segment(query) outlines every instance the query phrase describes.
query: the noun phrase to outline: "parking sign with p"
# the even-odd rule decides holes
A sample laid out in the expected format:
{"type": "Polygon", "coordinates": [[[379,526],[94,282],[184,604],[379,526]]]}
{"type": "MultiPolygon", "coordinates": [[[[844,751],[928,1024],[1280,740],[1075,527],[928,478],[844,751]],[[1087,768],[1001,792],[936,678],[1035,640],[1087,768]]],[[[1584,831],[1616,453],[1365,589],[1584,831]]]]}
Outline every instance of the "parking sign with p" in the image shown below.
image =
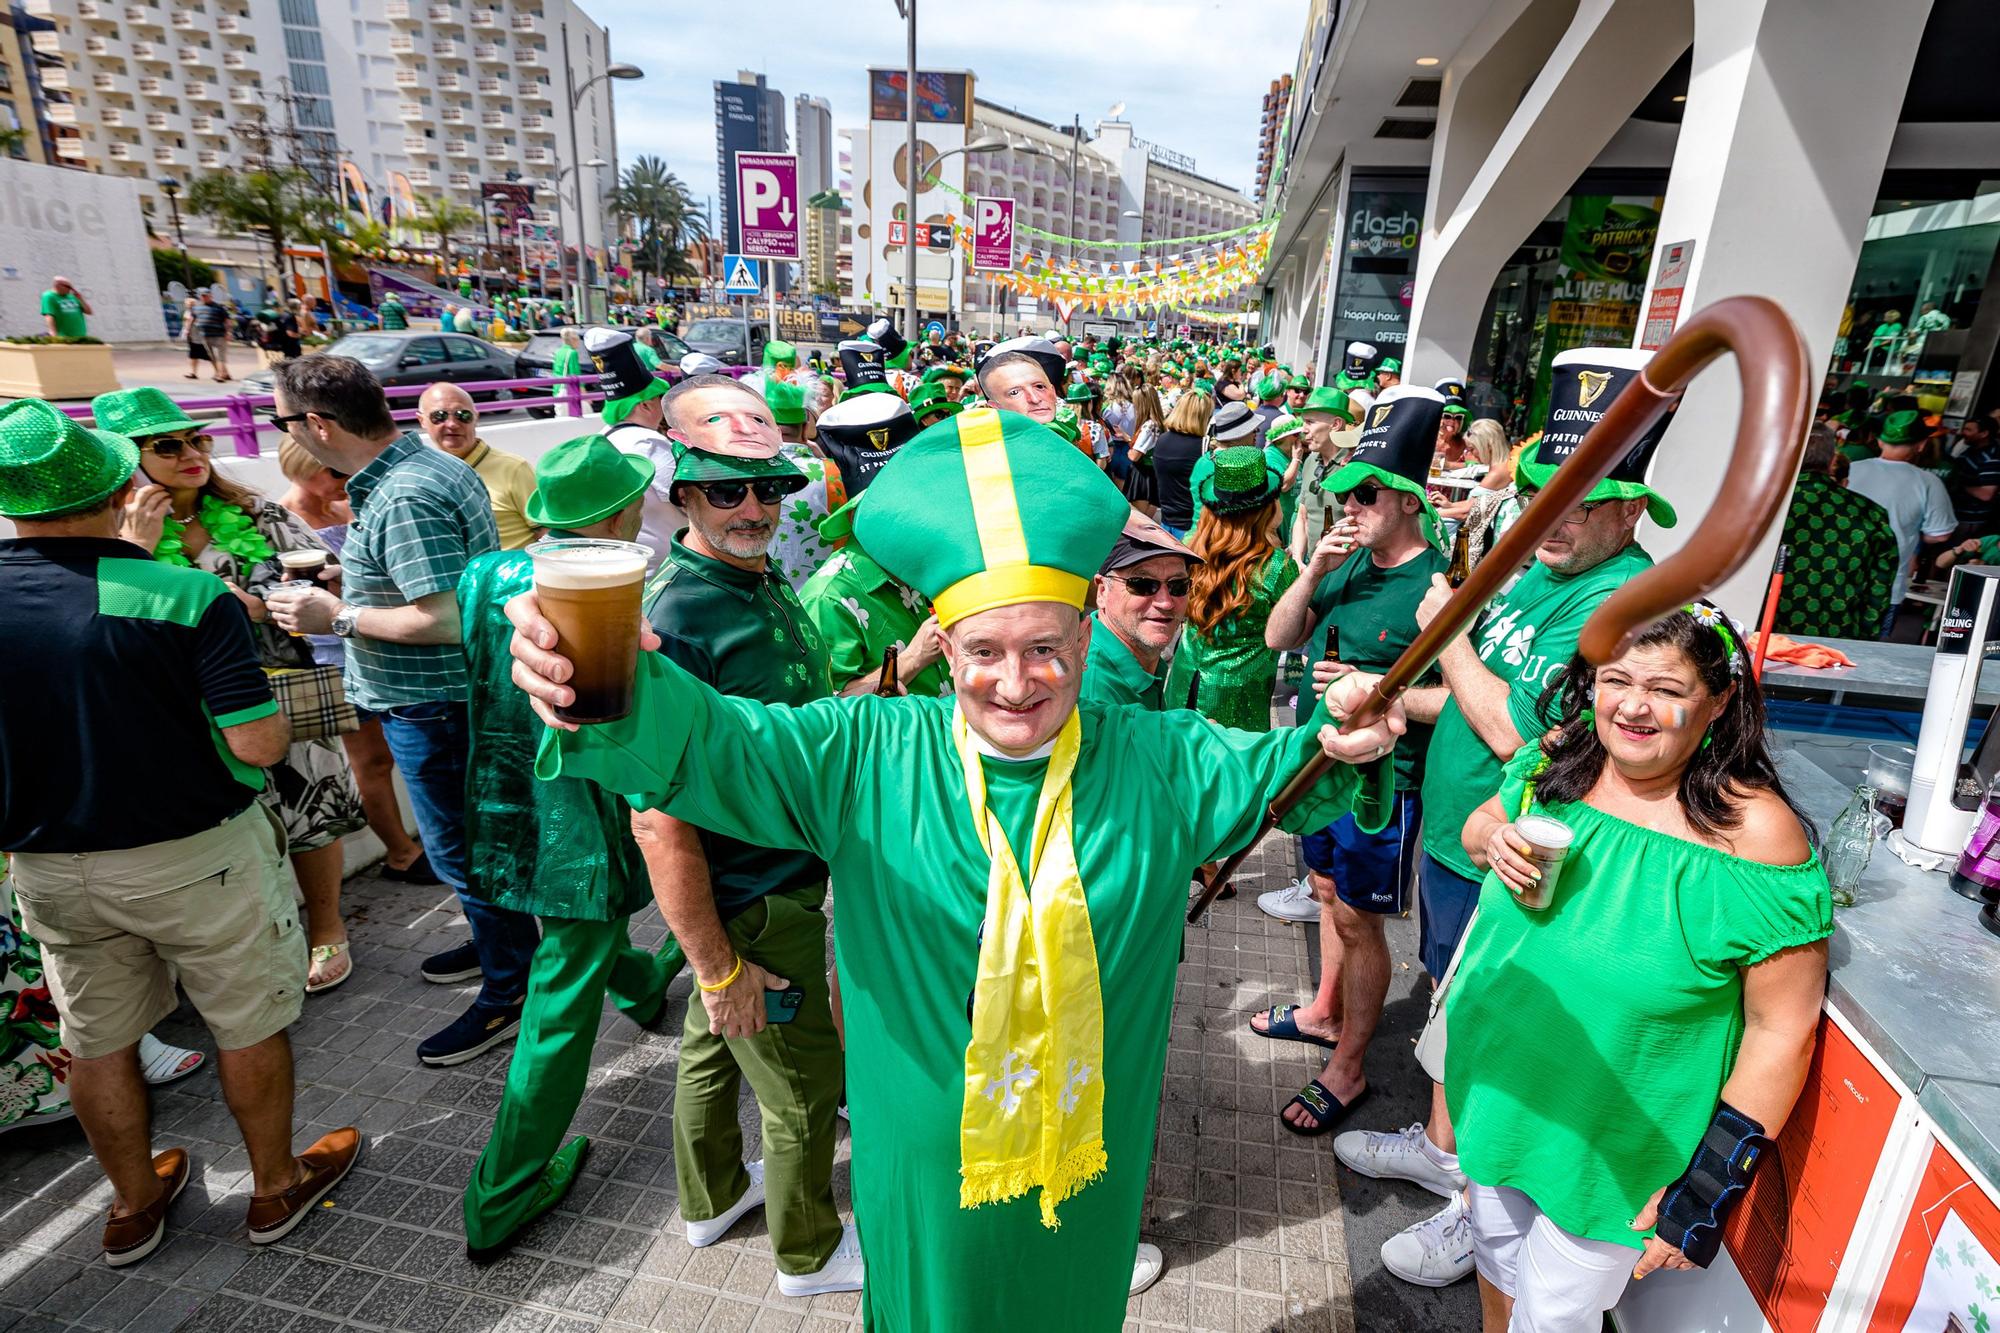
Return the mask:
{"type": "Polygon", "coordinates": [[[976,196],[973,202],[973,224],[972,267],[974,271],[1005,271],[1014,268],[1014,199],[976,196]]]}

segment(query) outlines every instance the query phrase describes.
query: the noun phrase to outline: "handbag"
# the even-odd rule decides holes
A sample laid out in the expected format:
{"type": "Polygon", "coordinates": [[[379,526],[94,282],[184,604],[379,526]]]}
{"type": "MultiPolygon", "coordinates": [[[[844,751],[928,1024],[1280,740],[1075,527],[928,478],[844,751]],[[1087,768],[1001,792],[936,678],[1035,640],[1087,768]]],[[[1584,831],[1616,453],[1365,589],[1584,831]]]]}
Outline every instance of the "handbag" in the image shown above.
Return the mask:
{"type": "Polygon", "coordinates": [[[317,665],[306,668],[266,668],[266,673],[280,708],[291,722],[293,741],[329,738],[358,731],[360,724],[358,712],[345,694],[343,679],[339,668],[329,665],[317,665]]]}

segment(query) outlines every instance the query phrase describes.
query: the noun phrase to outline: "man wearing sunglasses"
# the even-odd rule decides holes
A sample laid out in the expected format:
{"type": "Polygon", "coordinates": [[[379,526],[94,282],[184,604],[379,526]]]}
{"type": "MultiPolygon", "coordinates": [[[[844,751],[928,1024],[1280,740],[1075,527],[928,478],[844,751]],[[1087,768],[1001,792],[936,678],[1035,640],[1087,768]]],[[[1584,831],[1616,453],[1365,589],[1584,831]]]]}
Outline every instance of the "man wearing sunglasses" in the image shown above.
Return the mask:
{"type": "MultiPolygon", "coordinates": [[[[698,980],[700,1003],[689,1003],[677,1068],[674,1110],[675,1161],[681,1210],[690,1245],[713,1245],[744,1213],[764,1205],[781,1291],[793,1297],[859,1289],[862,1275],[858,1244],[834,1208],[831,1177],[842,1069],[825,970],[827,865],[817,856],[708,832],[655,809],[634,815],[633,825],[659,907],[698,980]],[[739,1087],[748,1081],[766,1124],[763,1158],[745,1163],[738,1121],[739,1087]],[[796,999],[772,1022],[767,995],[796,999]]],[[[666,658],[724,694],[771,704],[800,706],[833,693],[824,642],[784,576],[767,557],[787,499],[808,482],[784,450],[765,396],[724,374],[702,374],[679,383],[663,398],[675,454],[670,495],[688,517],[648,586],[646,612],[666,658]]]]}
{"type": "Polygon", "coordinates": [[[525,507],[537,484],[533,465],[517,455],[494,449],[478,435],[478,406],[468,393],[456,384],[440,381],[428,387],[418,401],[419,423],[433,444],[470,466],[485,486],[503,551],[526,548],[541,532],[526,516],[525,507]]]}
{"type": "MultiPolygon", "coordinates": [[[[1670,417],[1658,423],[1540,546],[1526,572],[1487,607],[1475,630],[1448,645],[1439,663],[1449,698],[1439,713],[1423,775],[1424,825],[1419,873],[1420,961],[1433,980],[1444,977],[1471,918],[1482,876],[1461,844],[1461,833],[1473,809],[1498,791],[1502,765],[1529,737],[1541,734],[1554,722],[1539,711],[1544,692],[1574,653],[1582,626],[1608,595],[1653,563],[1635,540],[1636,526],[1648,514],[1663,528],[1677,521],[1672,505],[1646,484],[1646,472],[1670,417]]],[[[1348,1166],[1372,1177],[1408,1179],[1451,1200],[1440,1212],[1391,1238],[1381,1250],[1385,1267],[1409,1281],[1436,1287],[1461,1279],[1473,1269],[1469,1229],[1462,1225],[1464,1183],[1442,1084],[1434,1084],[1428,1126],[1390,1133],[1349,1131],[1335,1137],[1334,1152],[1348,1166]]],[[[1550,398],[1541,441],[1519,464],[1519,488],[1528,504],[1651,355],[1617,347],[1561,351],[1553,360],[1550,398]]],[[[1416,611],[1419,625],[1427,625],[1451,594],[1440,575],[1416,611]]]]}
{"type": "Polygon", "coordinates": [[[1155,713],[1163,709],[1167,656],[1178,642],[1187,617],[1191,566],[1201,558],[1153,520],[1134,510],[1095,580],[1095,603],[1081,698],[1105,704],[1135,704],[1155,713]]]}

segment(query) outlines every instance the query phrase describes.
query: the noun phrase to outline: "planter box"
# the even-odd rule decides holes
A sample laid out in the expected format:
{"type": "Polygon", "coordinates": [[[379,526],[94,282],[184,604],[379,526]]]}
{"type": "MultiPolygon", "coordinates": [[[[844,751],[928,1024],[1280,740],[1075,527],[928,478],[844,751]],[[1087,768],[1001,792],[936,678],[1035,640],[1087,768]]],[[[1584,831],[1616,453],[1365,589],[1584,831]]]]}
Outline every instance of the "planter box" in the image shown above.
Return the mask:
{"type": "Polygon", "coordinates": [[[114,368],[110,344],[19,344],[0,342],[0,397],[39,397],[53,400],[89,398],[121,387],[114,368]]]}

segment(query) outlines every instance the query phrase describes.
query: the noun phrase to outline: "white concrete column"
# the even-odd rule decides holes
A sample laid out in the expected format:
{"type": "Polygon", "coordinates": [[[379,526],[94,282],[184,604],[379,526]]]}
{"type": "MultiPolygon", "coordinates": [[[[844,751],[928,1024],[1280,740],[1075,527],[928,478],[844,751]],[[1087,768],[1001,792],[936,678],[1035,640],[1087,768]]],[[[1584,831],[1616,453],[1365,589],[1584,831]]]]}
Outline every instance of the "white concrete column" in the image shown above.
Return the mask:
{"type": "Polygon", "coordinates": [[[1648,91],[1687,48],[1694,27],[1691,0],[1580,0],[1550,50],[1548,35],[1570,10],[1556,0],[1536,0],[1499,9],[1453,61],[1442,92],[1437,136],[1404,375],[1421,382],[1466,369],[1484,305],[1500,267],[1605,147],[1648,91]]]}
{"type": "MultiPolygon", "coordinates": [[[[1930,5],[1929,0],[1697,0],[1692,79],[1658,235],[1659,248],[1692,239],[1696,246],[1680,318],[1727,295],[1758,294],[1776,299],[1800,326],[1808,344],[1814,392],[1826,367],[1930,5]]],[[[1657,559],[1682,546],[1723,484],[1740,398],[1732,364],[1713,365],[1688,393],[1659,449],[1651,480],[1681,512],[1680,526],[1664,532],[1646,524],[1640,538],[1657,559]]],[[[1721,590],[1720,601],[1746,621],[1760,611],[1779,534],[1775,527],[1751,562],[1721,590]]]]}

